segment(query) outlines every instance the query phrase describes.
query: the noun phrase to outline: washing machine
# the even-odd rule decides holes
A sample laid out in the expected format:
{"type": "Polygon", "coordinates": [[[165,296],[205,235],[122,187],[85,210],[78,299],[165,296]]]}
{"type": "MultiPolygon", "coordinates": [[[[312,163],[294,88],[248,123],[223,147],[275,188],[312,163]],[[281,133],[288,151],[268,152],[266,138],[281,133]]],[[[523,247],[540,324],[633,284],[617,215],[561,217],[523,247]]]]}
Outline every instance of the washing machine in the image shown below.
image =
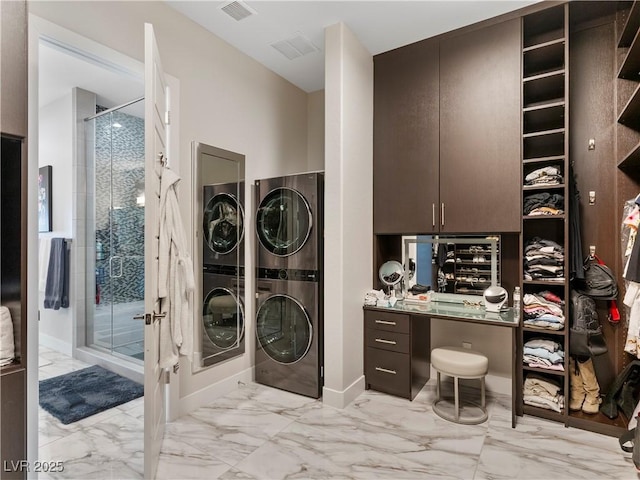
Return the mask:
{"type": "Polygon", "coordinates": [[[258,240],[257,265],[258,269],[279,269],[311,271],[319,271],[322,267],[323,239],[323,206],[324,174],[320,172],[313,172],[256,181],[256,229],[258,240]]]}
{"type": "Polygon", "coordinates": [[[203,290],[201,312],[201,366],[209,366],[237,356],[243,354],[245,350],[244,283],[244,279],[235,274],[231,275],[225,274],[228,270],[227,266],[206,265],[203,270],[203,290]]]}
{"type": "Polygon", "coordinates": [[[225,265],[234,267],[238,265],[244,266],[244,244],[243,240],[245,224],[244,213],[244,181],[237,182],[203,186],[203,215],[202,219],[203,236],[202,254],[203,265],[225,265]]]}
{"type": "Polygon", "coordinates": [[[274,278],[261,278],[257,280],[256,333],[255,382],[314,398],[320,398],[323,383],[322,306],[320,301],[321,290],[319,281],[310,281],[303,277],[297,279],[293,273],[288,280],[279,280],[274,269],[274,278]]]}

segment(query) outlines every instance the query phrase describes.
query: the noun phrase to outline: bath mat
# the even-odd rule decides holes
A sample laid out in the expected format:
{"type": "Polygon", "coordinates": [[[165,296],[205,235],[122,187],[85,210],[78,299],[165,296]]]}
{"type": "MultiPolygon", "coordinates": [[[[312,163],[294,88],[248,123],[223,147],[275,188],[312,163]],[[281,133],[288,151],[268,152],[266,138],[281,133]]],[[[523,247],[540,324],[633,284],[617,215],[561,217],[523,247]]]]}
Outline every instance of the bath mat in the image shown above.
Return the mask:
{"type": "Polygon", "coordinates": [[[144,394],[144,390],[142,385],[98,366],[94,366],[48,379],[39,382],[39,402],[41,407],[65,424],[69,424],[140,397],[144,394]]]}

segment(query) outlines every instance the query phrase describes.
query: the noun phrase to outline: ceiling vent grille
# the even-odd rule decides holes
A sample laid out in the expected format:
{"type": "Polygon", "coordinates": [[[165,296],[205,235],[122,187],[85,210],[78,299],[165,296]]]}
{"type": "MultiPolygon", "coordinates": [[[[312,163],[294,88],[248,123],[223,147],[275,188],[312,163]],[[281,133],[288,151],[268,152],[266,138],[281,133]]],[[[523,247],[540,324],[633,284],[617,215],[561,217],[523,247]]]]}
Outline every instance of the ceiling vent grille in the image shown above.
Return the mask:
{"type": "Polygon", "coordinates": [[[253,9],[243,2],[239,1],[233,1],[225,4],[220,7],[219,8],[228,15],[235,19],[237,21],[243,20],[243,19],[258,13],[253,9]]]}
{"type": "Polygon", "coordinates": [[[272,43],[271,46],[277,50],[287,58],[290,60],[319,51],[318,48],[307,38],[298,33],[292,37],[272,43]]]}

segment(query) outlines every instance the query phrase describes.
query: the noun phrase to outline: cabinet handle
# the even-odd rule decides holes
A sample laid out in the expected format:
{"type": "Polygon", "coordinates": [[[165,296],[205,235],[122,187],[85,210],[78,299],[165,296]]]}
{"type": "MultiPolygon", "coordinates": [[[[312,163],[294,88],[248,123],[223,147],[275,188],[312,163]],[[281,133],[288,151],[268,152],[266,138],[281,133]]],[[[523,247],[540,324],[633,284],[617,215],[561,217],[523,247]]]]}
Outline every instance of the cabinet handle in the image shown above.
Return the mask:
{"type": "Polygon", "coordinates": [[[435,203],[432,203],[432,228],[435,228],[436,224],[435,215],[435,203]]]}
{"type": "Polygon", "coordinates": [[[444,201],[441,205],[441,225],[444,226],[445,224],[445,206],[444,201]]]}
{"type": "Polygon", "coordinates": [[[395,326],[396,324],[397,323],[393,321],[375,320],[375,323],[380,324],[390,325],[395,326]]]}
{"type": "Polygon", "coordinates": [[[375,370],[378,371],[385,373],[387,373],[391,374],[396,375],[396,371],[394,370],[387,369],[380,367],[375,367],[375,370]]]}
{"type": "Polygon", "coordinates": [[[386,340],[378,338],[376,338],[375,341],[376,342],[385,344],[396,345],[397,342],[395,341],[386,340]]]}

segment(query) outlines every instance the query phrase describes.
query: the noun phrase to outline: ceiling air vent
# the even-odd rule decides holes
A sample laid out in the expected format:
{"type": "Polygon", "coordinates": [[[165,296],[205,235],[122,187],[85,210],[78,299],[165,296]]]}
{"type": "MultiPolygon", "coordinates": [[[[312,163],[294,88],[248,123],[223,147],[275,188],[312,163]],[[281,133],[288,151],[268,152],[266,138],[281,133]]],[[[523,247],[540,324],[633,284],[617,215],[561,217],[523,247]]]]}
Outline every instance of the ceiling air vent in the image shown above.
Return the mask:
{"type": "Polygon", "coordinates": [[[237,21],[243,20],[243,19],[253,15],[257,14],[257,12],[243,2],[239,1],[234,1],[223,4],[220,8],[224,12],[233,18],[237,21]]]}
{"type": "Polygon", "coordinates": [[[307,38],[298,33],[292,37],[272,43],[271,46],[277,50],[287,58],[290,60],[312,53],[317,52],[318,48],[307,38]]]}

